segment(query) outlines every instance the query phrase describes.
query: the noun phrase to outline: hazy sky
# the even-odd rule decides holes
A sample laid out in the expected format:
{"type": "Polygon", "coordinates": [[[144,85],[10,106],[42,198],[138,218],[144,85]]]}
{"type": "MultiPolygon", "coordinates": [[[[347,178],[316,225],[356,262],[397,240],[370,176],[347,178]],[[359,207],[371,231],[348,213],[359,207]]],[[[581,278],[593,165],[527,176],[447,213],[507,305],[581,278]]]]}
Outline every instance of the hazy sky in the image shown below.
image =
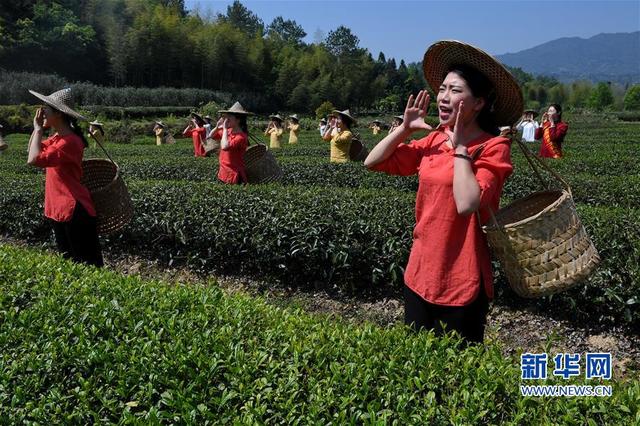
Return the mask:
{"type": "MultiPolygon", "coordinates": [[[[386,56],[411,62],[421,61],[425,50],[433,42],[442,39],[457,39],[476,45],[493,54],[501,54],[523,50],[557,38],[577,36],[587,38],[600,33],[629,32],[640,30],[640,0],[612,1],[595,1],[591,0],[565,1],[544,0],[535,2],[522,0],[478,1],[388,1],[354,0],[332,1],[301,0],[297,1],[241,0],[244,5],[259,16],[267,25],[277,16],[295,20],[307,33],[306,42],[314,42],[318,34],[326,34],[340,25],[348,26],[360,39],[360,46],[368,49],[376,57],[381,50],[386,56]]],[[[198,8],[202,14],[224,12],[234,0],[185,0],[188,9],[198,8]]]]}

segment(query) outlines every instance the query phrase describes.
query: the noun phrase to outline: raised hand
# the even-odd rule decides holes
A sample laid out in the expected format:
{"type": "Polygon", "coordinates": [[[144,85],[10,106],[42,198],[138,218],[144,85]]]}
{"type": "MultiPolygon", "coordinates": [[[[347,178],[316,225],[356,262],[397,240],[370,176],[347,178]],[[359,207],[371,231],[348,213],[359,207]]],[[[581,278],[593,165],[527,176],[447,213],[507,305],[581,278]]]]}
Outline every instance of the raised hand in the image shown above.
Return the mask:
{"type": "Polygon", "coordinates": [[[33,122],[34,130],[42,130],[44,125],[44,109],[41,107],[37,109],[33,122]]]}
{"type": "Polygon", "coordinates": [[[404,120],[402,125],[405,129],[410,131],[427,130],[427,131],[432,130],[432,127],[425,123],[424,118],[427,114],[427,110],[429,105],[430,97],[426,90],[421,90],[416,97],[410,94],[404,113],[404,120]]]}
{"type": "Polygon", "coordinates": [[[545,112],[542,117],[542,121],[544,124],[544,122],[549,120],[549,116],[547,112],[545,112]]]}
{"type": "Polygon", "coordinates": [[[460,101],[454,124],[453,132],[448,128],[445,131],[449,138],[454,149],[458,145],[466,146],[470,141],[465,138],[465,127],[462,118],[463,113],[464,109],[464,102],[460,101]]]}

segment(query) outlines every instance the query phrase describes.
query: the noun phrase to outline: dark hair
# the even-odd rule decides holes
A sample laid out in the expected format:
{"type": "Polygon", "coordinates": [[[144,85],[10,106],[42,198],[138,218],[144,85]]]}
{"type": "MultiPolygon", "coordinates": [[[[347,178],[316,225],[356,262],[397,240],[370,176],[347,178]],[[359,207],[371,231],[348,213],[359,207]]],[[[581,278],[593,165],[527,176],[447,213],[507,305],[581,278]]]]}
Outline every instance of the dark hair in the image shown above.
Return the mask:
{"type": "Polygon", "coordinates": [[[341,114],[337,114],[340,118],[342,123],[346,126],[348,130],[351,130],[351,128],[354,123],[354,121],[350,118],[346,116],[341,114]]]}
{"type": "Polygon", "coordinates": [[[242,130],[243,132],[247,134],[248,137],[249,133],[247,121],[247,116],[243,114],[230,114],[232,115],[236,118],[237,118],[239,122],[239,126],[242,130]]]}
{"type": "Polygon", "coordinates": [[[494,117],[493,110],[493,106],[496,100],[495,88],[491,80],[475,68],[465,64],[460,64],[451,66],[443,78],[444,79],[449,72],[453,72],[465,80],[475,98],[484,98],[485,104],[483,108],[477,116],[477,121],[479,126],[482,130],[495,136],[499,135],[500,131],[494,117]]]}
{"type": "Polygon", "coordinates": [[[77,119],[55,108],[51,107],[53,110],[62,115],[62,116],[67,122],[69,126],[76,135],[82,140],[84,147],[88,147],[89,145],[87,140],[82,129],[78,123],[77,119]]]}
{"type": "Polygon", "coordinates": [[[562,106],[556,103],[553,103],[548,106],[553,107],[554,107],[558,116],[558,121],[562,121],[562,106]]]}
{"type": "Polygon", "coordinates": [[[71,128],[76,135],[80,137],[85,147],[88,147],[89,145],[87,140],[82,129],[78,123],[76,118],[71,117],[67,116],[68,118],[69,124],[71,128]]]}

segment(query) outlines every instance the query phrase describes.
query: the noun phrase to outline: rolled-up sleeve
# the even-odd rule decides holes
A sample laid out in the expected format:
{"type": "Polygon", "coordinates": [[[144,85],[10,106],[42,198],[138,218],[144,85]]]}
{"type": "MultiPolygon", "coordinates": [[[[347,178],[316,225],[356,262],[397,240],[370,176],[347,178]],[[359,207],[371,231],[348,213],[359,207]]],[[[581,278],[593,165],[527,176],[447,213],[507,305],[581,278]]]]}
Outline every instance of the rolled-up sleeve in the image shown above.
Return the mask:
{"type": "Polygon", "coordinates": [[[423,151],[421,141],[412,140],[409,144],[400,143],[389,158],[382,162],[370,167],[370,170],[378,171],[393,175],[407,176],[417,174],[423,151]]]}
{"type": "Polygon", "coordinates": [[[510,153],[510,142],[506,140],[487,146],[478,159],[475,161],[474,166],[476,170],[475,174],[480,188],[480,209],[485,208],[491,204],[500,194],[505,181],[513,170],[510,153]]]}
{"type": "Polygon", "coordinates": [[[77,148],[73,142],[68,140],[62,139],[59,143],[53,144],[46,144],[36,158],[33,164],[34,166],[42,168],[51,167],[57,167],[66,162],[73,161],[77,154],[77,148]]]}
{"type": "Polygon", "coordinates": [[[215,140],[220,141],[222,137],[222,130],[223,129],[219,128],[218,129],[217,128],[213,134],[212,138],[215,140]]]}

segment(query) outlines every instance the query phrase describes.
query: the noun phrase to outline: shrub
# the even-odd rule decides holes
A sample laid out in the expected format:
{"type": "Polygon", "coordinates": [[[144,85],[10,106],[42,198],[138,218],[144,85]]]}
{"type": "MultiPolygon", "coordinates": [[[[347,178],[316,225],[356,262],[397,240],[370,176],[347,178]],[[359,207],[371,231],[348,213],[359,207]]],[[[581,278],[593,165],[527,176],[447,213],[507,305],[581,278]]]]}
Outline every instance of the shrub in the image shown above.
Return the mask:
{"type": "Polygon", "coordinates": [[[640,110],[640,85],[632,85],[627,91],[624,97],[624,109],[630,111],[636,111],[640,110]]]}
{"type": "MultiPolygon", "coordinates": [[[[288,187],[279,185],[232,187],[203,182],[197,183],[129,180],[129,191],[133,194],[136,216],[123,235],[110,238],[106,246],[115,252],[142,254],[168,262],[185,263],[197,270],[241,274],[255,274],[301,286],[321,287],[334,286],[350,292],[388,287],[399,291],[403,282],[403,270],[408,258],[414,221],[415,194],[381,190],[288,187]]],[[[554,296],[554,304],[560,304],[579,318],[594,320],[593,313],[598,312],[598,320],[607,323],[617,321],[640,327],[640,304],[637,298],[640,266],[634,261],[640,254],[640,210],[580,206],[579,211],[602,256],[603,262],[597,273],[575,290],[554,296]]],[[[0,232],[37,241],[50,238],[42,215],[42,189],[41,178],[0,174],[0,185],[7,189],[0,196],[0,232]]],[[[496,282],[499,288],[506,288],[504,277],[500,273],[496,282]]],[[[215,174],[213,166],[207,174],[212,181],[215,174]]],[[[549,304],[545,298],[540,304],[549,304]]]]}
{"type": "MultiPolygon", "coordinates": [[[[225,295],[214,285],[150,282],[73,264],[55,257],[0,245],[0,297],[2,356],[0,364],[0,423],[71,423],[183,423],[188,424],[249,423],[272,424],[286,423],[499,424],[631,424],[638,421],[640,390],[639,382],[611,380],[611,398],[526,398],[519,396],[520,372],[517,359],[503,356],[497,344],[461,349],[453,337],[435,338],[429,333],[412,334],[399,326],[387,329],[310,316],[300,311],[269,306],[259,299],[225,295]]],[[[550,375],[545,385],[585,384],[581,378],[567,381],[550,375]]]]}
{"type": "Polygon", "coordinates": [[[336,109],[330,101],[324,101],[315,111],[317,120],[318,119],[325,118],[336,109]]]}

